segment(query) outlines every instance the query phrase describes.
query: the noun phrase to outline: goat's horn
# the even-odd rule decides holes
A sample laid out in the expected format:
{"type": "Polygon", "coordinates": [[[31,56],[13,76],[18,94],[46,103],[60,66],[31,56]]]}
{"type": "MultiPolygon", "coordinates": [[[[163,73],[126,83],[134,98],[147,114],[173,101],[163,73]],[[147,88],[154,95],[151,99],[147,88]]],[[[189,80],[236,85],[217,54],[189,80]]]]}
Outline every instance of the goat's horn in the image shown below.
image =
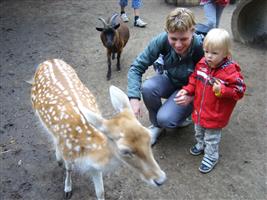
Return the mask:
{"type": "Polygon", "coordinates": [[[113,21],[118,15],[116,12],[110,19],[109,23],[112,24],[116,24],[114,23],[113,22],[113,21]]]}
{"type": "Polygon", "coordinates": [[[104,27],[108,26],[108,25],[105,20],[106,19],[104,19],[101,17],[98,18],[98,19],[103,22],[104,26],[104,27]]]}

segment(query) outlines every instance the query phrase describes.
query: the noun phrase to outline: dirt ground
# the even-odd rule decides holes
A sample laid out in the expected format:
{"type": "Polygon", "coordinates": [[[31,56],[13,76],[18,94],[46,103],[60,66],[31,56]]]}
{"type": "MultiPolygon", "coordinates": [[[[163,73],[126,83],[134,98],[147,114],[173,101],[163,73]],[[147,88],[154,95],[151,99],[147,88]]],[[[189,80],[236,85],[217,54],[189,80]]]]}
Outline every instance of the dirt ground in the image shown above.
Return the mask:
{"type": "MultiPolygon", "coordinates": [[[[57,200],[63,198],[64,176],[64,170],[57,166],[53,149],[46,135],[32,109],[30,99],[30,85],[25,82],[34,75],[34,66],[48,59],[55,58],[61,58],[75,68],[80,78],[96,96],[99,106],[105,117],[110,117],[114,112],[111,106],[108,91],[109,85],[114,85],[126,91],[128,69],[131,63],[138,53],[142,51],[152,37],[163,31],[165,16],[175,7],[165,4],[163,0],[144,0],[144,5],[141,11],[143,19],[148,22],[147,28],[141,29],[134,27],[132,22],[133,16],[132,8],[128,7],[127,11],[131,20],[128,24],[130,29],[130,39],[122,55],[122,69],[120,73],[115,70],[115,63],[113,62],[112,79],[107,82],[105,77],[107,69],[105,51],[99,39],[99,32],[95,31],[95,26],[100,26],[99,16],[106,17],[119,10],[117,0],[104,0],[100,1],[84,0],[0,0],[0,107],[0,200],[57,200]]],[[[267,144],[266,130],[267,126],[266,111],[266,51],[233,42],[233,58],[241,65],[247,86],[247,91],[245,96],[238,104],[233,114],[230,124],[224,129],[220,149],[220,161],[216,167],[211,173],[204,175],[197,170],[202,158],[190,156],[188,149],[194,144],[193,125],[185,128],[164,132],[153,149],[155,157],[169,178],[161,188],[155,188],[145,184],[125,166],[119,166],[111,172],[105,173],[104,180],[106,199],[110,200],[121,199],[138,200],[157,199],[163,200],[186,199],[253,199],[258,200],[265,199],[267,194],[266,189],[267,176],[266,169],[267,158],[266,154],[267,144]]],[[[73,176],[73,200],[95,199],[95,194],[92,182],[89,177],[76,172],[73,176]]],[[[230,21],[235,5],[230,5],[225,9],[220,26],[231,32],[230,21]]],[[[202,7],[191,7],[199,22],[204,20],[202,7]]],[[[147,114],[140,120],[145,126],[149,125],[147,114]]],[[[153,71],[149,70],[145,77],[153,75],[153,71]]]]}

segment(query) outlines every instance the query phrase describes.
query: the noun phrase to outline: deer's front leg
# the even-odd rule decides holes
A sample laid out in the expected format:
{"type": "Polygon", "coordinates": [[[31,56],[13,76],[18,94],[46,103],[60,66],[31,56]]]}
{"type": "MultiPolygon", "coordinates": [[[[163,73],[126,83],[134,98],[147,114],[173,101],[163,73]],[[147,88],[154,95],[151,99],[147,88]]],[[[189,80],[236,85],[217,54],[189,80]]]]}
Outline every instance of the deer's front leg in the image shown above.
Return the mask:
{"type": "Polygon", "coordinates": [[[92,169],[91,174],[93,181],[95,189],[96,195],[98,200],[103,200],[105,199],[104,194],[104,188],[103,181],[102,172],[98,170],[93,170],[92,169]]]}
{"type": "Polygon", "coordinates": [[[55,150],[56,158],[57,162],[60,167],[63,165],[63,160],[61,154],[61,153],[58,148],[58,144],[56,144],[55,150]]]}
{"type": "Polygon", "coordinates": [[[72,184],[71,175],[73,168],[73,163],[69,162],[70,161],[65,161],[66,175],[65,181],[64,192],[64,198],[66,199],[70,199],[72,195],[72,184]]]}

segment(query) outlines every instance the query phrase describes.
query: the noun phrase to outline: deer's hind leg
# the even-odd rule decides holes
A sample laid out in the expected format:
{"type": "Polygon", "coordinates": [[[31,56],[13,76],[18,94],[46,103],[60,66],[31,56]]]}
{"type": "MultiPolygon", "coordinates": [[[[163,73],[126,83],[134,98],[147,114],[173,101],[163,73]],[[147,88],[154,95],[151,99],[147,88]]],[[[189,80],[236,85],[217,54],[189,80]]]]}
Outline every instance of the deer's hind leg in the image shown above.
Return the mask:
{"type": "Polygon", "coordinates": [[[66,199],[70,199],[72,195],[72,184],[71,175],[73,168],[73,163],[70,161],[65,161],[66,176],[65,180],[64,193],[64,198],[66,199]]]}
{"type": "Polygon", "coordinates": [[[63,161],[62,154],[59,149],[60,148],[58,139],[56,138],[51,134],[53,138],[55,150],[55,153],[57,162],[60,167],[63,165],[63,161]]]}

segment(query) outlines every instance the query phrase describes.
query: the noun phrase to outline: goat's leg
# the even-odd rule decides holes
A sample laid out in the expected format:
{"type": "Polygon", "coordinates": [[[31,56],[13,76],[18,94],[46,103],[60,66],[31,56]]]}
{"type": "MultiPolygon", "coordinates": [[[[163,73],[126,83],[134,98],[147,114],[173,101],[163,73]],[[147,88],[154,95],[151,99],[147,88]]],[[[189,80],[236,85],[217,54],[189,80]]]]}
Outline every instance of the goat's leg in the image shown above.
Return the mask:
{"type": "Polygon", "coordinates": [[[120,65],[120,60],[121,52],[118,52],[117,55],[117,71],[120,71],[121,70],[120,65]]]}
{"type": "Polygon", "coordinates": [[[111,76],[111,53],[109,50],[107,53],[108,70],[107,73],[107,80],[110,80],[111,76]]]}
{"type": "Polygon", "coordinates": [[[112,52],[112,60],[116,59],[115,58],[115,52],[112,52]]]}
{"type": "Polygon", "coordinates": [[[71,175],[73,168],[73,163],[69,161],[65,161],[66,175],[65,181],[64,192],[64,198],[66,199],[70,199],[72,195],[72,184],[71,175]]]}
{"type": "Polygon", "coordinates": [[[90,170],[93,181],[95,189],[96,195],[98,200],[103,200],[105,199],[104,194],[104,188],[103,181],[102,172],[98,170],[95,169],[91,171],[90,170]]]}

